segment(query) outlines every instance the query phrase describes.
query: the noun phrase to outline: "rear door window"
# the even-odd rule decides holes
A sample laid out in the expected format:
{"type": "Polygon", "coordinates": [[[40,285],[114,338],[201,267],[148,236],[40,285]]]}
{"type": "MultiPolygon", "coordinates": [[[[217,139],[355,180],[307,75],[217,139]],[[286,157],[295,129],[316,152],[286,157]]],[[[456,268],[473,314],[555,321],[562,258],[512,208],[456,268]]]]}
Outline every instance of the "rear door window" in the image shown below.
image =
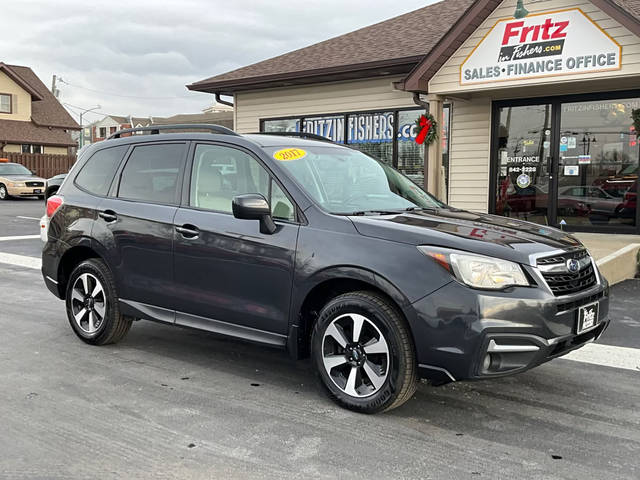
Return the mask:
{"type": "Polygon", "coordinates": [[[92,194],[102,196],[106,195],[108,191],[119,165],[129,146],[120,146],[100,150],[93,154],[80,171],[75,179],[75,185],[92,194]]]}
{"type": "Polygon", "coordinates": [[[142,201],[143,202],[169,204],[179,204],[178,192],[185,161],[185,144],[155,144],[153,145],[144,145],[135,147],[122,171],[118,193],[119,198],[142,201]]]}

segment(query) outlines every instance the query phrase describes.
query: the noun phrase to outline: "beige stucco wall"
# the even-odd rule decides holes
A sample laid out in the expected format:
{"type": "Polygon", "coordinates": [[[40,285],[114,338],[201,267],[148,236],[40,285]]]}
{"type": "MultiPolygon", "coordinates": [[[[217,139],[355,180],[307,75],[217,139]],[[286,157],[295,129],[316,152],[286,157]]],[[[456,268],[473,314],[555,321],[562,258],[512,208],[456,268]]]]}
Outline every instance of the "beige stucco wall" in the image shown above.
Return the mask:
{"type": "Polygon", "coordinates": [[[511,17],[515,10],[516,0],[505,0],[501,5],[443,66],[429,83],[429,92],[449,99],[453,110],[451,122],[450,148],[449,203],[455,207],[484,212],[488,212],[489,190],[491,123],[491,100],[546,96],[637,88],[640,83],[640,39],[585,0],[545,0],[537,2],[525,2],[526,8],[532,13],[579,7],[622,46],[622,69],[617,71],[552,77],[522,81],[466,86],[459,85],[460,65],[489,30],[499,19],[511,17]]]}
{"type": "Polygon", "coordinates": [[[352,111],[381,110],[393,108],[416,107],[410,93],[395,90],[391,83],[400,79],[388,77],[355,81],[254,91],[236,93],[235,101],[234,129],[240,133],[257,132],[260,126],[260,119],[301,115],[309,115],[341,113],[352,111]]]}
{"type": "Polygon", "coordinates": [[[44,147],[44,153],[46,154],[50,154],[67,155],[68,151],[66,147],[45,146],[44,147]]]}
{"type": "Polygon", "coordinates": [[[21,151],[21,145],[8,144],[4,146],[3,151],[3,152],[14,153],[20,153],[21,151]]]}
{"type": "Polygon", "coordinates": [[[0,113],[0,119],[5,120],[9,120],[30,121],[31,117],[31,96],[3,72],[0,72],[0,93],[12,95],[12,114],[0,113]]]}

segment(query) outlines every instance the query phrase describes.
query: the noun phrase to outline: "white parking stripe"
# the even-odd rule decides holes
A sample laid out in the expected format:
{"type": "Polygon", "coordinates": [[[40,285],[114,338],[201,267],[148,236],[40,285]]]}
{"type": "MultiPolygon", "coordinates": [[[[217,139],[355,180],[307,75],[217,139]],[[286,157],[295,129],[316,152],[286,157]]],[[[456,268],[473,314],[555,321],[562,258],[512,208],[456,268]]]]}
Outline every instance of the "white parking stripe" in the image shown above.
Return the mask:
{"type": "Polygon", "coordinates": [[[0,237],[0,242],[7,241],[22,240],[35,239],[39,239],[41,235],[24,235],[22,236],[14,236],[0,237]]]}
{"type": "Polygon", "coordinates": [[[33,269],[41,269],[41,259],[36,257],[6,253],[0,253],[0,263],[4,263],[17,266],[20,266],[33,269]]]}
{"type": "Polygon", "coordinates": [[[40,218],[33,217],[27,216],[17,216],[16,218],[32,220],[40,220],[40,218]]]}
{"type": "Polygon", "coordinates": [[[636,372],[640,373],[640,349],[614,346],[599,344],[589,344],[562,357],[564,359],[598,365],[637,371],[636,372]]]}

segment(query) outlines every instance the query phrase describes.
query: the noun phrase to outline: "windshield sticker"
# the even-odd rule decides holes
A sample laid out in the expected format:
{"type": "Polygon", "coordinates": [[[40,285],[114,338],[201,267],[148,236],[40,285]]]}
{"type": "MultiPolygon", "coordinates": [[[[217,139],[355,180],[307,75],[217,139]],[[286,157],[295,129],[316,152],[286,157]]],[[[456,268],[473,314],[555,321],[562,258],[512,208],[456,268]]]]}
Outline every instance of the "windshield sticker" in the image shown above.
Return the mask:
{"type": "Polygon", "coordinates": [[[301,159],[307,156],[307,152],[301,149],[295,148],[288,148],[284,149],[274,152],[273,156],[276,160],[283,161],[292,161],[301,159]]]}

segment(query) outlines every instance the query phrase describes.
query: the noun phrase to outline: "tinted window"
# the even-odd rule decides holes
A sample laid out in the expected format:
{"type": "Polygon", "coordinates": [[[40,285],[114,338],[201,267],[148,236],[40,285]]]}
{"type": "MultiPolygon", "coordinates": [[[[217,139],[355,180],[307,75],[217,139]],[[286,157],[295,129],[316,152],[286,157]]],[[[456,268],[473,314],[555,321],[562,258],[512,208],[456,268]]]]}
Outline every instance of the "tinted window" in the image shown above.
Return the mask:
{"type": "Polygon", "coordinates": [[[184,163],[184,144],[160,144],[135,147],[121,175],[118,197],[149,202],[177,204],[177,188],[179,175],[184,163]]]}
{"type": "Polygon", "coordinates": [[[232,199],[238,195],[252,193],[259,193],[269,200],[275,217],[284,219],[293,220],[295,209],[284,193],[272,179],[269,173],[262,167],[258,161],[245,152],[232,148],[213,145],[197,145],[195,153],[192,171],[190,197],[190,205],[201,208],[228,213],[232,213],[232,199]]]}
{"type": "Polygon", "coordinates": [[[129,146],[121,146],[119,147],[109,148],[100,150],[95,153],[91,157],[82,168],[75,180],[76,185],[93,194],[98,195],[106,195],[111,184],[113,178],[121,160],[129,146]]]}

